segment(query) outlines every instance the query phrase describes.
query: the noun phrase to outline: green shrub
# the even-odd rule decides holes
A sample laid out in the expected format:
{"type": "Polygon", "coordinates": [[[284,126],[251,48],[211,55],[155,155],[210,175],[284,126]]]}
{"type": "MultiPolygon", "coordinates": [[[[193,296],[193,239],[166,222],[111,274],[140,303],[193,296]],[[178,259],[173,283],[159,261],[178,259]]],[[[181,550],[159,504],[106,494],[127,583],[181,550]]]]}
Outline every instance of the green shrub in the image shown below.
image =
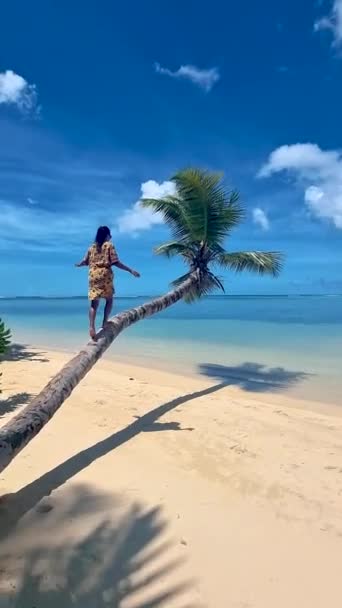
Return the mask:
{"type": "MultiPolygon", "coordinates": [[[[11,330],[6,327],[4,322],[0,319],[0,357],[2,356],[1,355],[5,354],[9,347],[11,342],[11,330]]],[[[1,372],[0,374],[0,378],[2,376],[1,372]]],[[[1,394],[1,390],[0,388],[0,392],[1,394]]]]}
{"type": "Polygon", "coordinates": [[[0,355],[1,355],[5,354],[8,349],[10,345],[11,339],[11,331],[5,325],[4,321],[0,318],[0,355]]]}

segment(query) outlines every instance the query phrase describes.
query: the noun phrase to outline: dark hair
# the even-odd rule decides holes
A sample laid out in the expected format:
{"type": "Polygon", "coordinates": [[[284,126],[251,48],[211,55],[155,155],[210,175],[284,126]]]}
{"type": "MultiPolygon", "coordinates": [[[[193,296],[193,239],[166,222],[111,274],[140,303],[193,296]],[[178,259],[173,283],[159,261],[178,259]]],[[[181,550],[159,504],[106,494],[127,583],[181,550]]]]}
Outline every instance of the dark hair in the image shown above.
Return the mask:
{"type": "Polygon", "coordinates": [[[111,234],[110,229],[106,226],[100,226],[97,231],[96,237],[95,238],[95,242],[97,245],[100,250],[105,241],[111,238],[111,234]]]}

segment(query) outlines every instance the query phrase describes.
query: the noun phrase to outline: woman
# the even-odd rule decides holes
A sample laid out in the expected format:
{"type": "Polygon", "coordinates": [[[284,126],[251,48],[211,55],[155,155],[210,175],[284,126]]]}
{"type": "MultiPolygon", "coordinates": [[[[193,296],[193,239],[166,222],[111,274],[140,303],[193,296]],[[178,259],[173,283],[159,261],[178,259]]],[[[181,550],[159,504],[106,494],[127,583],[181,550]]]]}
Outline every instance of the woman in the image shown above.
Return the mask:
{"type": "Polygon", "coordinates": [[[92,339],[96,339],[96,331],[95,327],[96,315],[99,304],[101,298],[105,299],[105,303],[103,323],[103,328],[106,324],[112,310],[114,290],[112,265],[130,273],[135,277],[140,277],[139,273],[120,262],[114,247],[111,241],[111,234],[108,226],[102,226],[98,228],[94,244],[89,249],[84,258],[80,263],[76,264],[77,267],[85,266],[89,266],[89,292],[88,294],[90,302],[89,317],[90,328],[89,332],[92,339]]]}

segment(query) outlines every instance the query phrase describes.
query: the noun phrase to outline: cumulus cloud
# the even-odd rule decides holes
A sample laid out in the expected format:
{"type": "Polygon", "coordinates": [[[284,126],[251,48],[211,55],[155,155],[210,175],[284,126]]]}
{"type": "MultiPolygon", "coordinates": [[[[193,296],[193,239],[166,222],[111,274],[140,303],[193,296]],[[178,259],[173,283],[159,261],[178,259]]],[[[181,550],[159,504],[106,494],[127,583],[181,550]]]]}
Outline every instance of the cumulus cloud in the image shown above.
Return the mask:
{"type": "Polygon", "coordinates": [[[141,185],[141,198],[129,209],[125,210],[117,222],[117,226],[120,233],[124,233],[136,236],[139,232],[150,229],[154,225],[163,224],[163,219],[161,215],[150,210],[142,207],[141,203],[141,199],[148,198],[162,198],[168,195],[174,195],[176,192],[175,184],[170,181],[165,181],[159,184],[159,183],[153,180],[149,180],[141,185]]]}
{"type": "Polygon", "coordinates": [[[342,0],[334,0],[331,11],[329,15],[323,17],[314,23],[314,31],[329,30],[332,32],[334,39],[334,44],[339,47],[342,43],[342,0]]]}
{"type": "Polygon", "coordinates": [[[311,213],[318,218],[332,221],[337,228],[342,229],[342,155],[340,151],[332,150],[322,150],[317,144],[307,143],[305,144],[284,145],[272,152],[267,163],[260,169],[259,176],[265,178],[284,171],[290,172],[304,188],[304,201],[311,213]]]}
{"type": "Polygon", "coordinates": [[[266,213],[265,212],[265,211],[260,208],[254,208],[253,211],[253,220],[255,224],[259,226],[262,230],[267,231],[268,231],[270,227],[270,223],[266,213]]]}
{"type": "Polygon", "coordinates": [[[15,105],[22,113],[38,112],[36,86],[27,82],[24,78],[11,70],[7,70],[7,71],[0,73],[0,104],[15,105]]]}
{"type": "Polygon", "coordinates": [[[177,70],[175,71],[162,67],[159,63],[155,63],[155,68],[156,72],[176,79],[183,79],[188,80],[197,86],[201,88],[206,92],[210,92],[213,87],[220,79],[220,74],[218,68],[214,67],[209,69],[201,69],[192,65],[183,65],[177,70]]]}

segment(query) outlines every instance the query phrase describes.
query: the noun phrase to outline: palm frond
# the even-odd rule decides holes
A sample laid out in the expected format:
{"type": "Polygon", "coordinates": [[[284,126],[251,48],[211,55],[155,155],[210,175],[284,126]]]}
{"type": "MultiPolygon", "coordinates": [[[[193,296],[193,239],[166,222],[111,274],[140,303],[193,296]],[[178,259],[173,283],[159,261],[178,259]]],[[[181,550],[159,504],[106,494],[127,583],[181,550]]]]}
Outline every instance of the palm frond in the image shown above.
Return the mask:
{"type": "Polygon", "coordinates": [[[224,293],[225,293],[225,289],[223,284],[220,278],[215,275],[211,272],[207,273],[209,274],[211,281],[217,286],[215,287],[219,289],[224,293]]]}
{"type": "Polygon", "coordinates": [[[240,197],[238,191],[233,190],[229,194],[226,199],[225,209],[223,213],[224,215],[224,219],[227,229],[227,233],[230,233],[230,231],[242,222],[245,216],[245,212],[240,202],[240,197]]]}
{"type": "Polygon", "coordinates": [[[171,258],[175,256],[180,255],[185,258],[191,260],[195,253],[193,248],[191,245],[185,244],[177,241],[173,241],[161,245],[155,248],[153,252],[157,255],[164,255],[168,258],[171,258]]]}
{"type": "Polygon", "coordinates": [[[222,180],[223,174],[219,172],[210,172],[208,171],[189,167],[191,168],[186,168],[179,171],[170,179],[175,182],[177,190],[180,194],[185,193],[192,190],[205,183],[213,188],[217,186],[222,180]]]}
{"type": "Polygon", "coordinates": [[[225,268],[239,272],[247,270],[261,275],[265,274],[269,274],[273,276],[278,276],[282,268],[283,262],[283,257],[281,253],[277,252],[263,252],[256,251],[252,252],[234,252],[230,253],[226,252],[222,253],[218,253],[215,257],[215,262],[225,268]]]}
{"type": "Polygon", "coordinates": [[[191,274],[191,272],[189,272],[173,280],[171,284],[172,286],[177,287],[184,282],[190,278],[191,274]]]}
{"type": "MultiPolygon", "coordinates": [[[[198,300],[204,296],[212,293],[219,289],[224,292],[224,287],[222,283],[219,278],[209,271],[201,274],[199,280],[199,282],[194,284],[189,292],[185,295],[183,299],[185,302],[190,304],[198,300]]],[[[176,279],[172,282],[173,286],[177,287],[189,278],[190,278],[191,272],[190,272],[176,279]]]]}
{"type": "Polygon", "coordinates": [[[243,216],[242,208],[239,202],[238,192],[227,192],[223,186],[221,174],[193,169],[187,169],[178,173],[173,177],[179,197],[186,212],[188,220],[189,233],[193,241],[211,243],[223,241],[232,228],[240,222],[243,216]]]}
{"type": "Polygon", "coordinates": [[[182,204],[182,201],[176,196],[168,196],[161,199],[149,199],[145,198],[141,202],[142,207],[151,209],[156,213],[161,214],[165,222],[170,228],[175,238],[180,239],[188,237],[189,234],[188,219],[186,215],[186,210],[182,204]]]}

